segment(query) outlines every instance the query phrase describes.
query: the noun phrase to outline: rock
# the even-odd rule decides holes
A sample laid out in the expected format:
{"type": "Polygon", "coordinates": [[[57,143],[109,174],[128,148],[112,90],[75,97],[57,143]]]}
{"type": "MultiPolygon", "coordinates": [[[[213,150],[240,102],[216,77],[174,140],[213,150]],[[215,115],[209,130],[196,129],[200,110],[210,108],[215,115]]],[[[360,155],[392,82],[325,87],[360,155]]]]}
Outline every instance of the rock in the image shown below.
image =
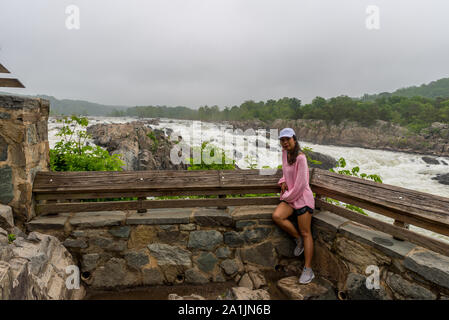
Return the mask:
{"type": "Polygon", "coordinates": [[[64,241],[63,245],[68,248],[87,248],[88,246],[86,241],[81,239],[74,239],[68,238],[64,241]]]}
{"type": "Polygon", "coordinates": [[[353,264],[357,266],[360,272],[364,272],[367,266],[371,265],[375,265],[379,266],[391,263],[391,258],[379,252],[372,247],[365,245],[359,243],[348,239],[344,237],[338,237],[336,240],[336,251],[338,255],[353,264]]]}
{"type": "Polygon", "coordinates": [[[253,226],[257,224],[257,221],[251,220],[239,220],[238,222],[237,220],[235,226],[236,230],[241,231],[245,228],[248,227],[253,226]]]}
{"type": "Polygon", "coordinates": [[[192,294],[188,296],[180,296],[176,294],[169,294],[168,296],[168,300],[205,300],[205,298],[199,295],[193,294],[192,294]]]}
{"type": "Polygon", "coordinates": [[[240,288],[241,287],[245,287],[250,289],[251,290],[255,289],[254,288],[253,282],[248,274],[249,273],[245,273],[240,279],[238,284],[240,288]]]}
{"type": "Polygon", "coordinates": [[[294,258],[294,250],[296,246],[295,242],[294,242],[293,238],[281,237],[277,237],[273,243],[276,250],[279,256],[289,258],[294,258]]]}
{"type": "Polygon", "coordinates": [[[162,272],[157,268],[144,268],[142,269],[143,279],[143,284],[146,285],[162,285],[164,281],[164,277],[162,272]]]}
{"type": "Polygon", "coordinates": [[[8,263],[4,261],[0,261],[0,300],[9,300],[10,296],[11,288],[12,290],[13,281],[11,273],[11,269],[9,263],[8,263]]]}
{"type": "Polygon", "coordinates": [[[229,258],[231,255],[231,250],[227,247],[221,247],[217,249],[215,254],[216,254],[217,257],[222,259],[225,258],[229,258]]]}
{"type": "Polygon", "coordinates": [[[95,269],[97,265],[98,259],[99,261],[100,255],[97,253],[94,253],[90,254],[86,254],[82,256],[82,269],[85,271],[91,271],[95,269]]]}
{"type": "Polygon", "coordinates": [[[193,222],[200,226],[231,226],[233,221],[231,215],[227,212],[220,209],[200,208],[193,213],[193,222]]]}
{"type": "Polygon", "coordinates": [[[191,256],[191,252],[183,249],[182,248],[160,243],[155,243],[148,245],[151,256],[155,257],[159,266],[172,265],[177,265],[187,267],[192,267],[191,256]]]}
{"type": "Polygon", "coordinates": [[[162,130],[148,128],[148,124],[141,121],[135,121],[135,122],[119,124],[96,124],[88,127],[87,132],[92,135],[95,144],[104,147],[112,154],[121,154],[121,158],[125,163],[122,169],[129,170],[184,170],[188,167],[183,163],[179,164],[173,164],[170,160],[170,151],[175,145],[165,134],[162,130]]]}
{"type": "Polygon", "coordinates": [[[99,237],[94,237],[89,239],[89,244],[92,246],[96,246],[100,248],[109,251],[123,252],[125,249],[126,251],[127,243],[125,240],[116,240],[114,239],[101,236],[97,236],[99,237]]]}
{"type": "Polygon", "coordinates": [[[312,162],[308,161],[308,166],[311,168],[319,168],[324,170],[328,170],[336,167],[337,163],[336,159],[328,155],[317,152],[311,151],[308,155],[314,160],[316,160],[321,162],[320,164],[310,163],[312,162]]]}
{"type": "Polygon", "coordinates": [[[13,191],[12,169],[9,165],[5,165],[1,167],[0,168],[0,203],[7,204],[11,202],[13,200],[14,196],[13,191]]]}
{"type": "Polygon", "coordinates": [[[438,174],[436,175],[438,176],[430,178],[433,180],[437,180],[440,183],[445,185],[449,185],[449,173],[447,174],[438,174]]]}
{"type": "Polygon", "coordinates": [[[193,268],[192,268],[185,271],[185,282],[195,284],[204,284],[209,282],[208,278],[203,274],[199,271],[193,268]]]}
{"type": "Polygon", "coordinates": [[[191,231],[189,239],[188,244],[188,248],[201,249],[210,251],[223,242],[223,235],[219,232],[215,230],[202,230],[198,231],[191,231]]]}
{"type": "Polygon", "coordinates": [[[251,279],[254,286],[254,289],[259,289],[259,288],[267,285],[267,282],[265,278],[261,273],[257,272],[250,272],[248,273],[251,279]]]}
{"type": "Polygon", "coordinates": [[[405,258],[403,262],[404,267],[416,273],[426,279],[442,287],[449,288],[449,257],[442,255],[426,249],[416,249],[405,258]]]}
{"type": "Polygon", "coordinates": [[[278,281],[277,285],[280,290],[292,300],[332,300],[336,299],[335,294],[330,287],[327,287],[321,284],[315,279],[311,282],[307,284],[299,284],[297,276],[292,276],[290,277],[284,278],[278,281]]]}
{"type": "Polygon", "coordinates": [[[183,231],[192,231],[196,230],[196,225],[193,223],[189,223],[187,224],[181,224],[180,226],[180,230],[183,231]]]}
{"type": "Polygon", "coordinates": [[[421,286],[411,282],[407,281],[397,274],[389,273],[386,282],[391,289],[401,297],[405,297],[406,299],[419,300],[435,300],[436,296],[433,292],[421,286]]]}
{"type": "Polygon", "coordinates": [[[248,288],[244,287],[232,287],[228,292],[226,296],[226,299],[235,300],[270,300],[270,297],[269,292],[263,289],[252,290],[248,288]]]}
{"type": "Polygon", "coordinates": [[[231,247],[239,247],[243,245],[244,243],[244,239],[241,233],[240,233],[233,231],[228,231],[230,232],[225,232],[223,236],[224,236],[224,243],[231,247]]]}
{"type": "Polygon", "coordinates": [[[425,163],[430,164],[434,164],[438,165],[439,163],[440,162],[436,159],[431,157],[425,156],[424,156],[421,158],[425,163]]]}
{"type": "Polygon", "coordinates": [[[65,281],[70,274],[66,272],[68,267],[75,264],[70,254],[56,237],[33,232],[26,239],[22,237],[11,244],[7,246],[8,250],[0,250],[0,259],[4,259],[7,256],[5,261],[0,261],[0,299],[29,300],[37,300],[56,299],[60,300],[73,299],[83,299],[85,292],[84,286],[81,284],[79,289],[69,289],[66,285],[65,281]]]}
{"type": "Polygon", "coordinates": [[[109,233],[113,235],[114,236],[121,238],[128,238],[131,230],[132,229],[128,226],[119,226],[121,227],[116,227],[109,229],[109,233]]]}
{"type": "Polygon", "coordinates": [[[246,242],[250,244],[259,242],[268,238],[269,235],[273,229],[269,227],[257,227],[252,229],[248,229],[243,232],[243,237],[245,241],[246,242]]]}
{"type": "Polygon", "coordinates": [[[143,250],[136,251],[132,251],[126,252],[124,256],[126,261],[127,261],[128,266],[129,266],[137,270],[140,270],[140,268],[149,263],[149,258],[147,254],[145,249],[141,249],[143,250]]]}
{"type": "Polygon", "coordinates": [[[272,243],[268,241],[257,245],[253,247],[242,248],[240,251],[241,258],[243,262],[248,262],[256,264],[261,266],[270,267],[274,268],[277,262],[277,261],[272,243]]]}
{"type": "Polygon", "coordinates": [[[347,294],[349,300],[392,300],[387,294],[385,290],[381,285],[379,289],[368,289],[366,285],[366,277],[362,275],[355,273],[349,273],[346,282],[345,286],[345,290],[347,294]]]}
{"type": "Polygon", "coordinates": [[[218,261],[218,259],[212,253],[208,252],[202,252],[195,260],[195,261],[198,267],[201,271],[207,272],[211,272],[215,267],[218,261]]]}
{"type": "Polygon", "coordinates": [[[96,268],[92,275],[92,287],[100,289],[107,289],[121,286],[126,287],[131,286],[139,284],[138,283],[137,277],[126,269],[126,262],[124,259],[116,258],[112,258],[107,261],[105,265],[100,267],[96,268]]]}
{"type": "Polygon", "coordinates": [[[14,227],[14,221],[13,217],[12,208],[9,206],[5,206],[7,205],[0,204],[0,228],[2,228],[6,230],[9,230],[14,227]]]}
{"type": "Polygon", "coordinates": [[[227,259],[223,261],[222,261],[220,265],[222,267],[226,274],[231,276],[235,274],[239,270],[239,266],[238,262],[234,259],[227,259]]]}

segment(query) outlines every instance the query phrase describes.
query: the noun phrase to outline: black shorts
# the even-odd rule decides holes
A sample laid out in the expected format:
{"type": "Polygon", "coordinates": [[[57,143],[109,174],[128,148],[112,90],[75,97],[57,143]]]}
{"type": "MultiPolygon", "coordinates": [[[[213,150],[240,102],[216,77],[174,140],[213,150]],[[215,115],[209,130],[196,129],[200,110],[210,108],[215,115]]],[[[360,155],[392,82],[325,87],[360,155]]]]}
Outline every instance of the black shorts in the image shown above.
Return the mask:
{"type": "MultiPolygon", "coordinates": [[[[299,216],[303,214],[307,211],[311,214],[313,214],[314,210],[311,208],[307,206],[303,206],[305,207],[298,209],[293,208],[293,213],[295,216],[299,216]]],[[[282,201],[288,204],[287,201],[283,200],[280,201],[282,201]]]]}

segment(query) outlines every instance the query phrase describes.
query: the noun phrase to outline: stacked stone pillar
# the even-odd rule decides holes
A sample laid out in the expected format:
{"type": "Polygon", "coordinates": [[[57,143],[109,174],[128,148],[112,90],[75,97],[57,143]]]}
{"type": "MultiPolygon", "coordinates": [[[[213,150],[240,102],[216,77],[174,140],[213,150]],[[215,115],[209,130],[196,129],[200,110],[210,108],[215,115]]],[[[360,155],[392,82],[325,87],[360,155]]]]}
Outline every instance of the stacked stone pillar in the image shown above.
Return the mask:
{"type": "Polygon", "coordinates": [[[30,220],[35,216],[32,195],[32,186],[37,171],[49,171],[49,156],[48,129],[47,123],[49,114],[49,101],[41,99],[4,95],[0,95],[0,203],[12,207],[15,221],[20,225],[30,220]]]}

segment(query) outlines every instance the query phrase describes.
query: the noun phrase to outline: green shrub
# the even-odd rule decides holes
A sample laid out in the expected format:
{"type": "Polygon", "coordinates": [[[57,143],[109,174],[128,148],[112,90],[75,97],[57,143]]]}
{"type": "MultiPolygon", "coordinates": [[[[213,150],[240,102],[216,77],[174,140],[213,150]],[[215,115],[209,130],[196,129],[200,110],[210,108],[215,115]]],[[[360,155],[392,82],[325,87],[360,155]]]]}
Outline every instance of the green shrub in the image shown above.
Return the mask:
{"type": "Polygon", "coordinates": [[[93,147],[87,144],[87,139],[92,137],[85,131],[88,124],[88,119],[84,117],[70,116],[57,121],[64,123],[56,135],[62,139],[56,143],[54,148],[50,150],[50,167],[52,171],[121,171],[124,164],[120,159],[118,154],[109,155],[108,151],[98,146],[93,147]],[[77,130],[77,127],[81,127],[81,130],[77,130]]]}

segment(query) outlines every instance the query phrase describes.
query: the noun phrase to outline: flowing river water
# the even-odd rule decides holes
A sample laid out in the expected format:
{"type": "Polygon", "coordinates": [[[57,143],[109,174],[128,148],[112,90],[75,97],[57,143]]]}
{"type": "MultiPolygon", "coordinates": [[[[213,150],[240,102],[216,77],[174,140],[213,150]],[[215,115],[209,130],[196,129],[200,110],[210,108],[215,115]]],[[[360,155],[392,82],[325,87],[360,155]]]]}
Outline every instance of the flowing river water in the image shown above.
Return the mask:
{"type": "MultiPolygon", "coordinates": [[[[444,185],[431,178],[439,174],[445,174],[449,172],[449,165],[444,165],[442,161],[438,164],[428,164],[422,160],[423,155],[364,148],[327,145],[319,145],[303,141],[298,137],[301,147],[309,147],[314,151],[329,155],[336,159],[343,157],[346,161],[346,169],[350,169],[356,166],[360,167],[360,173],[377,174],[381,177],[383,183],[415,190],[449,198],[449,185],[444,185]]],[[[249,150],[245,148],[245,143],[240,132],[235,131],[232,127],[227,127],[227,130],[223,130],[223,125],[196,121],[168,119],[160,119],[158,125],[148,124],[151,128],[164,130],[169,133],[168,128],[172,130],[185,141],[192,145],[200,145],[202,141],[210,141],[216,145],[222,147],[227,151],[236,150],[237,154],[244,155],[249,154],[253,159],[258,158],[257,168],[267,166],[274,168],[281,164],[280,153],[281,148],[278,142],[273,139],[269,149],[260,157],[260,149],[249,150]],[[234,139],[236,144],[228,143],[234,139]]],[[[89,117],[89,125],[100,123],[124,123],[138,120],[131,117],[89,117]]],[[[48,126],[50,148],[59,140],[56,134],[61,124],[56,122],[54,117],[50,117],[48,126]]],[[[449,238],[411,225],[410,229],[439,239],[443,241],[449,242],[449,238]]],[[[235,162],[240,168],[248,168],[248,164],[251,160],[242,157],[235,162]]],[[[384,221],[393,223],[393,219],[365,210],[371,216],[384,221]]],[[[263,136],[258,135],[257,139],[263,143],[266,142],[269,146],[269,141],[263,136]]],[[[443,160],[449,164],[449,158],[431,156],[439,160],[443,160]]],[[[256,135],[248,138],[255,139],[256,135]]]]}

